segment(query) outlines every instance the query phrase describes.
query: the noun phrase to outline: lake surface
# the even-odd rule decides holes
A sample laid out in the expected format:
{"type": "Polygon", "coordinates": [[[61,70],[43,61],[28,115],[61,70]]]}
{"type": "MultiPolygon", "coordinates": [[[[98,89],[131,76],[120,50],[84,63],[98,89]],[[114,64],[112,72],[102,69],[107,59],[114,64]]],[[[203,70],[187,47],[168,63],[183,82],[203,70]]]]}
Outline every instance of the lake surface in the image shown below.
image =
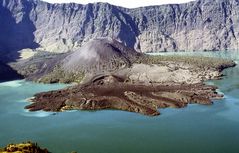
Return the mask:
{"type": "MultiPolygon", "coordinates": [[[[66,85],[61,84],[49,85],[38,84],[22,80],[0,83],[0,146],[4,146],[9,143],[17,143],[29,140],[36,142],[43,147],[47,147],[52,153],[65,153],[73,151],[80,153],[149,153],[153,152],[162,153],[239,153],[239,66],[228,69],[224,71],[225,76],[223,80],[209,81],[208,83],[216,85],[220,87],[220,92],[225,93],[225,98],[217,101],[211,106],[206,106],[194,104],[182,109],[160,109],[162,115],[155,117],[149,117],[134,113],[108,110],[104,111],[78,111],[59,113],[55,115],[51,113],[39,112],[28,112],[23,108],[29,103],[25,100],[38,92],[62,88],[66,85]]],[[[229,58],[239,61],[239,52],[231,51],[233,52],[197,53],[176,53],[179,54],[198,55],[229,58]]]]}

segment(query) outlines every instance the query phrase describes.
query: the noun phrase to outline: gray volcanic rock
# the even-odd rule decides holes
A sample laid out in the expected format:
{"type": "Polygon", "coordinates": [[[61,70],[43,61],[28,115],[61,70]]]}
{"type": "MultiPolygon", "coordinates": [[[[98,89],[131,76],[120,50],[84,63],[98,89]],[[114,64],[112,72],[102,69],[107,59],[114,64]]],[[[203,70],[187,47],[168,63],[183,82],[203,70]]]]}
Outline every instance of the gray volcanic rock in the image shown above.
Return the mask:
{"type": "Polygon", "coordinates": [[[104,38],[99,38],[101,39],[94,39],[90,41],[80,48],[79,50],[74,52],[66,57],[61,63],[62,67],[63,67],[64,71],[72,72],[87,71],[94,71],[94,72],[106,70],[104,71],[112,71],[121,67],[123,68],[131,66],[131,64],[132,60],[136,58],[139,53],[132,49],[128,48],[122,44],[115,40],[112,40],[104,38]]]}
{"type": "Polygon", "coordinates": [[[100,74],[105,74],[117,71],[123,69],[131,67],[132,65],[138,58],[143,56],[143,54],[139,53],[135,50],[127,47],[123,44],[113,39],[103,38],[99,38],[97,39],[93,39],[87,43],[78,50],[77,51],[59,54],[53,53],[39,52],[29,59],[21,60],[15,63],[12,63],[11,66],[20,74],[24,76],[28,79],[43,82],[51,82],[49,83],[58,82],[66,82],[66,83],[75,81],[76,79],[79,80],[87,74],[95,75],[100,74]]]}
{"type": "Polygon", "coordinates": [[[55,52],[60,52],[75,51],[92,38],[103,37],[113,37],[121,41],[128,46],[144,52],[174,51],[181,50],[213,50],[238,49],[239,23],[239,0],[199,0],[188,3],[182,4],[142,7],[141,8],[129,9],[111,5],[107,3],[97,3],[84,5],[72,3],[68,4],[51,4],[37,0],[1,0],[0,5],[0,21],[1,26],[0,31],[0,51],[6,51],[19,50],[25,48],[30,48],[40,50],[55,52]]]}

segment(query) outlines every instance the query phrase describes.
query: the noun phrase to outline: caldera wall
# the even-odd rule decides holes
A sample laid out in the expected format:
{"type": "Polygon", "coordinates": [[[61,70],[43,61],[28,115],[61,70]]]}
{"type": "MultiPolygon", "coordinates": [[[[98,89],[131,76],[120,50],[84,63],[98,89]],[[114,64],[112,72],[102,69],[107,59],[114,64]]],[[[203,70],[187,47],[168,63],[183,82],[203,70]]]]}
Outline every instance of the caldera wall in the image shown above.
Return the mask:
{"type": "Polygon", "coordinates": [[[76,50],[85,43],[92,38],[99,37],[113,37],[118,39],[125,43],[128,47],[133,47],[144,52],[158,51],[197,50],[213,50],[238,49],[239,23],[239,4],[238,0],[199,0],[188,3],[171,5],[153,6],[131,9],[114,6],[106,3],[97,3],[84,5],[72,3],[68,4],[51,4],[37,0],[2,0],[0,3],[0,11],[5,13],[0,14],[1,25],[0,50],[5,51],[19,50],[25,48],[29,48],[54,52],[64,52],[76,50]]]}

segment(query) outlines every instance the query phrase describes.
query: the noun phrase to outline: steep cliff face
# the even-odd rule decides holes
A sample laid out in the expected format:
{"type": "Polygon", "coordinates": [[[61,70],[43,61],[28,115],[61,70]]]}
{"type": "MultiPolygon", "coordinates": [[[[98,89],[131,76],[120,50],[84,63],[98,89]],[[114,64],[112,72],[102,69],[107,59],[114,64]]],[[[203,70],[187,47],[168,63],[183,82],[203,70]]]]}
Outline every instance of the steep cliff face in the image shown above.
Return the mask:
{"type": "Polygon", "coordinates": [[[27,1],[10,0],[10,1],[6,0],[2,0],[0,6],[0,50],[3,51],[15,51],[20,50],[26,48],[36,48],[40,46],[34,41],[34,32],[36,28],[34,21],[30,18],[31,10],[32,12],[32,7],[34,4],[27,1]]]}
{"type": "Polygon", "coordinates": [[[154,6],[130,9],[115,6],[105,3],[97,3],[85,5],[72,3],[68,4],[51,4],[37,0],[2,0],[0,3],[0,51],[9,51],[20,50],[24,48],[28,48],[56,52],[65,52],[77,49],[92,38],[101,37],[113,37],[119,39],[129,47],[133,47],[144,52],[174,51],[181,50],[214,50],[237,49],[239,44],[239,0],[199,0],[184,4],[154,6]]]}
{"type": "Polygon", "coordinates": [[[214,50],[237,49],[239,41],[238,42],[239,28],[239,0],[199,0],[194,2],[178,5],[169,5],[141,8],[130,10],[130,14],[132,14],[137,22],[137,27],[139,27],[140,34],[138,37],[141,45],[141,49],[145,51],[157,51],[188,50],[214,50]]]}

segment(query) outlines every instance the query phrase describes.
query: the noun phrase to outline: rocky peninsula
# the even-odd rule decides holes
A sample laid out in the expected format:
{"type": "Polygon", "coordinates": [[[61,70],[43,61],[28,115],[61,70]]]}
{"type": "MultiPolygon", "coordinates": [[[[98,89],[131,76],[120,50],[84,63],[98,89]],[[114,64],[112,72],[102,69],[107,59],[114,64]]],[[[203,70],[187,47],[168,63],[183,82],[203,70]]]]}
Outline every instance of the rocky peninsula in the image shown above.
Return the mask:
{"type": "Polygon", "coordinates": [[[205,57],[175,56],[150,56],[136,51],[113,39],[102,38],[92,40],[82,47],[78,51],[61,54],[45,54],[36,55],[26,60],[19,61],[18,64],[12,64],[13,68],[30,80],[47,83],[55,83],[57,82],[70,83],[76,82],[77,84],[62,90],[52,91],[36,94],[31,100],[32,103],[25,107],[31,111],[36,111],[40,110],[56,112],[75,109],[84,110],[95,110],[110,109],[121,110],[140,113],[146,115],[154,116],[160,114],[158,109],[168,107],[179,108],[184,107],[191,103],[196,103],[208,105],[212,104],[212,100],[224,97],[216,92],[217,87],[204,84],[204,81],[212,79],[220,79],[222,76],[221,71],[226,68],[236,66],[233,61],[221,59],[205,57]]]}

